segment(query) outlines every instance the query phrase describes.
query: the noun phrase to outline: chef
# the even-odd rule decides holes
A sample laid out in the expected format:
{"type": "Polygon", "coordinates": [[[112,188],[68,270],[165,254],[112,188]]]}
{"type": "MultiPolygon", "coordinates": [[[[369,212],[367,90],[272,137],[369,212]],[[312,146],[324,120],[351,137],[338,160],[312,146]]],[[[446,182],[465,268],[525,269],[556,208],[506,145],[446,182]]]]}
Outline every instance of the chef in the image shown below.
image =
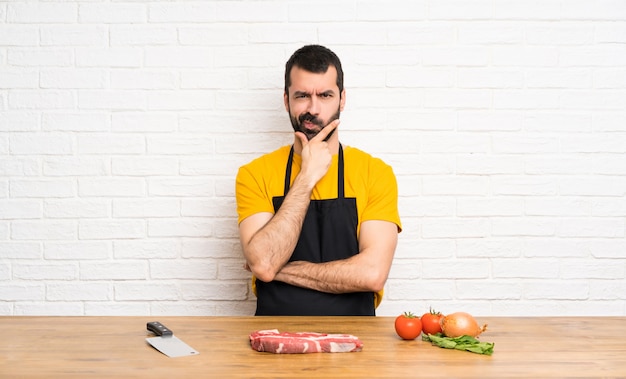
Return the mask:
{"type": "Polygon", "coordinates": [[[308,45],[296,50],[286,63],[285,74],[284,104],[294,130],[294,144],[281,147],[254,160],[239,169],[236,179],[236,196],[240,239],[245,259],[244,267],[252,273],[253,289],[257,297],[256,315],[373,315],[382,298],[383,289],[389,273],[401,228],[397,204],[398,197],[397,182],[391,167],[382,161],[354,147],[339,142],[340,116],[346,101],[341,62],[334,52],[320,45],[308,45]]]}

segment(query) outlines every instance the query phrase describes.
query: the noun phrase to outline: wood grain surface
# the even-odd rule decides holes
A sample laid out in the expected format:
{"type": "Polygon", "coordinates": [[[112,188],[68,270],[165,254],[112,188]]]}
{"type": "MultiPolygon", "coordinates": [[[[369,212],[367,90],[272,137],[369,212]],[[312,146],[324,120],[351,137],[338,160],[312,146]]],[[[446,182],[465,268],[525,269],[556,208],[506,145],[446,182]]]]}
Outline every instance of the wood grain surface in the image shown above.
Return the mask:
{"type": "Polygon", "coordinates": [[[104,377],[127,378],[171,378],[204,377],[229,378],[520,378],[626,378],[626,317],[560,318],[479,318],[478,322],[490,324],[488,330],[481,336],[481,340],[495,343],[494,355],[485,356],[462,351],[439,348],[421,340],[405,341],[396,336],[391,317],[54,317],[0,316],[0,378],[83,378],[104,377]],[[248,336],[254,330],[275,329],[294,332],[307,331],[354,334],[364,342],[363,351],[355,353],[277,354],[255,352],[250,348],[248,336]],[[200,352],[197,356],[169,358],[147,344],[145,338],[152,336],[145,328],[148,321],[159,321],[173,330],[176,336],[200,352]]]}

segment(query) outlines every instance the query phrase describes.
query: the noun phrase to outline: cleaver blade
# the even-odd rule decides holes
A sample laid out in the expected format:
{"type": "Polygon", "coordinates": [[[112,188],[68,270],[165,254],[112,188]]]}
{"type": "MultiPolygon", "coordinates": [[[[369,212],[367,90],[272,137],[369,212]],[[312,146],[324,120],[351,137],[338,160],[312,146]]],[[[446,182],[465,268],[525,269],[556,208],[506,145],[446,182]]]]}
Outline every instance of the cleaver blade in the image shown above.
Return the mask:
{"type": "Polygon", "coordinates": [[[199,354],[199,352],[194,349],[175,336],[174,336],[173,331],[162,324],[158,322],[149,322],[147,325],[147,329],[157,335],[157,337],[147,338],[145,339],[149,344],[162,353],[172,358],[199,354]]]}

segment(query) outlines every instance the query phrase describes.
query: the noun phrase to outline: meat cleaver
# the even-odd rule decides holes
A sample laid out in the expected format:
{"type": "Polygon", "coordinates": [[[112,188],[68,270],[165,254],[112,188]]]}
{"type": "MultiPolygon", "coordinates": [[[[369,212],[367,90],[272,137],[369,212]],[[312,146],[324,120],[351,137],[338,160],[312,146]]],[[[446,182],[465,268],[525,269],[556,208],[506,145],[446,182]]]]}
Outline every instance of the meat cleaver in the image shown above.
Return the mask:
{"type": "Polygon", "coordinates": [[[175,336],[174,336],[173,331],[159,322],[147,322],[147,329],[155,334],[158,337],[146,338],[146,341],[153,347],[169,357],[180,357],[200,354],[194,349],[175,336]]]}

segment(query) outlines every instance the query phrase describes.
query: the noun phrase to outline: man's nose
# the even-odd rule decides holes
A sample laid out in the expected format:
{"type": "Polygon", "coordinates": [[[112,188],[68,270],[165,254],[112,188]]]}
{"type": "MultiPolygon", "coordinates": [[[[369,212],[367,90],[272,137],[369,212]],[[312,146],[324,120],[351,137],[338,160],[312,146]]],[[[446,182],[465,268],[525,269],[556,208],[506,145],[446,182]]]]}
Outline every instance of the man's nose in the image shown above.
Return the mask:
{"type": "Polygon", "coordinates": [[[312,114],[313,115],[318,115],[320,111],[321,107],[321,105],[319,99],[315,96],[311,96],[310,99],[309,103],[308,112],[312,114]]]}

